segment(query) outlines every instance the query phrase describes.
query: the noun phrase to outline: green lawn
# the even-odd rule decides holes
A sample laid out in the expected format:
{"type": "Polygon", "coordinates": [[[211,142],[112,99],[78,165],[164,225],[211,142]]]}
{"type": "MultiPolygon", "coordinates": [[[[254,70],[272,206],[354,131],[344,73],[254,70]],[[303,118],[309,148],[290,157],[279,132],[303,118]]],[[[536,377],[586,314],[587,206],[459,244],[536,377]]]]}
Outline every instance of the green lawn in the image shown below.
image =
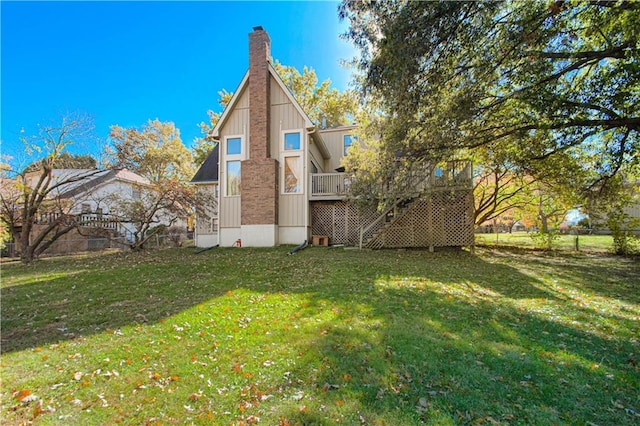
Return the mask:
{"type": "MultiPolygon", "coordinates": [[[[487,234],[475,234],[476,244],[494,247],[499,246],[503,246],[527,248],[535,248],[535,244],[529,233],[525,232],[513,232],[515,233],[487,234]]],[[[578,235],[578,245],[579,251],[590,252],[613,252],[613,238],[609,235],[578,235]]],[[[559,235],[557,240],[553,244],[553,249],[560,250],[575,251],[575,235],[559,235]]]]}
{"type": "Polygon", "coordinates": [[[199,254],[184,248],[137,254],[113,254],[43,260],[30,267],[14,264],[2,264],[2,322],[1,411],[2,425],[33,421],[37,424],[263,424],[267,425],[352,424],[385,425],[442,424],[556,424],[637,425],[640,421],[640,262],[605,255],[477,249],[474,256],[467,252],[377,251],[310,248],[290,257],[285,247],[274,249],[216,249],[199,254]]]}

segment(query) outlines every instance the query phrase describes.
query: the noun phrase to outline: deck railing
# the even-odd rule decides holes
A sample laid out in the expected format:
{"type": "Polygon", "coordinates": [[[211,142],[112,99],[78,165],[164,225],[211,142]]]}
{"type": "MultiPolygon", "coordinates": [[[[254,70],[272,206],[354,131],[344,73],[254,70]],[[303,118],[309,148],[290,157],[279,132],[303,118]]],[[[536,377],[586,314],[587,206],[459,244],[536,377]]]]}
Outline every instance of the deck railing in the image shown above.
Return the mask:
{"type": "MultiPolygon", "coordinates": [[[[410,197],[430,189],[456,189],[472,187],[472,167],[470,162],[460,160],[440,163],[434,166],[425,165],[406,172],[402,176],[398,176],[389,182],[386,191],[396,197],[410,197]]],[[[342,199],[348,195],[351,189],[352,177],[347,173],[333,172],[335,173],[316,173],[310,175],[310,192],[312,200],[342,199]]]]}
{"type": "Polygon", "coordinates": [[[323,173],[311,174],[311,190],[310,194],[312,199],[333,199],[345,197],[349,192],[351,185],[351,177],[346,173],[337,173],[323,173]]]}
{"type": "Polygon", "coordinates": [[[68,214],[64,214],[60,212],[52,212],[50,213],[44,213],[37,216],[35,222],[36,224],[45,225],[53,223],[59,220],[63,217],[65,221],[75,221],[79,227],[97,228],[117,230],[119,221],[117,217],[108,214],[92,213],[68,214]]]}
{"type": "Polygon", "coordinates": [[[85,213],[80,215],[79,222],[80,226],[85,227],[108,229],[117,230],[118,220],[116,217],[107,214],[89,213],[85,213]]]}

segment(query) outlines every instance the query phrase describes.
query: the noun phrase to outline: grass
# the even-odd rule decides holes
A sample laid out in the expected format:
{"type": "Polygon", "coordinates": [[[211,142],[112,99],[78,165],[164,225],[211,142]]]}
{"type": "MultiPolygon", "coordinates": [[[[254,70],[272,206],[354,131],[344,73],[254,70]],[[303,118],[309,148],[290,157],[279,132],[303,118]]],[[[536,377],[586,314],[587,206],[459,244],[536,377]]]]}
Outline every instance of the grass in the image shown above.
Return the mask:
{"type": "MultiPolygon", "coordinates": [[[[535,244],[529,233],[525,232],[513,232],[515,233],[491,234],[475,234],[476,244],[484,246],[497,247],[504,246],[508,247],[535,248],[535,244]]],[[[578,235],[578,242],[579,251],[590,252],[613,253],[613,240],[611,235],[578,235]]],[[[566,235],[558,235],[558,239],[553,244],[553,248],[557,250],[570,251],[575,251],[575,235],[566,235]]]]}
{"type": "Polygon", "coordinates": [[[196,255],[190,248],[135,254],[116,254],[46,259],[30,267],[14,264],[2,265],[2,384],[0,414],[4,424],[185,424],[389,424],[638,424],[640,407],[640,266],[637,261],[601,255],[477,249],[475,256],[466,252],[368,251],[310,248],[290,257],[286,247],[271,249],[216,249],[196,255]]]}

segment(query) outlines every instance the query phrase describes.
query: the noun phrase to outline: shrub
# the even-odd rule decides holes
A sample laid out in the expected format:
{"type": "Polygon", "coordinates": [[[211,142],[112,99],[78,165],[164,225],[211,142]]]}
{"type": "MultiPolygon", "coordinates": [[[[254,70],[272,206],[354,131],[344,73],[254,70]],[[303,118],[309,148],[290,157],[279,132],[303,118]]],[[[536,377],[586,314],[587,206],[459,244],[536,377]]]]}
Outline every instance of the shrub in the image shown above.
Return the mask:
{"type": "Polygon", "coordinates": [[[551,250],[554,244],[560,237],[556,230],[550,230],[546,232],[542,231],[533,232],[530,235],[533,240],[536,247],[546,250],[551,250]]]}

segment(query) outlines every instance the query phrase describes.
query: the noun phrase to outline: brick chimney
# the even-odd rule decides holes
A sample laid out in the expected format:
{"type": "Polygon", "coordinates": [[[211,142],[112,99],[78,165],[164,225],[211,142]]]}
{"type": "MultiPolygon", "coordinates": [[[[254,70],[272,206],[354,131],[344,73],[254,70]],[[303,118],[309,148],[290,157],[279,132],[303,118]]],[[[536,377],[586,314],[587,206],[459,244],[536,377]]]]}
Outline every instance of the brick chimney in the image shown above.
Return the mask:
{"type": "Polygon", "coordinates": [[[268,69],[268,65],[270,60],[270,38],[266,32],[262,27],[258,26],[253,28],[253,32],[249,34],[249,64],[250,132],[251,137],[250,152],[250,158],[256,159],[270,157],[269,137],[270,127],[270,74],[268,69]]]}
{"type": "Polygon", "coordinates": [[[249,158],[241,163],[241,230],[243,246],[273,246],[278,244],[278,211],[279,181],[278,176],[279,164],[277,160],[271,157],[270,146],[270,74],[269,70],[270,50],[270,39],[263,27],[254,27],[253,32],[249,34],[249,131],[248,148],[249,158]]]}

